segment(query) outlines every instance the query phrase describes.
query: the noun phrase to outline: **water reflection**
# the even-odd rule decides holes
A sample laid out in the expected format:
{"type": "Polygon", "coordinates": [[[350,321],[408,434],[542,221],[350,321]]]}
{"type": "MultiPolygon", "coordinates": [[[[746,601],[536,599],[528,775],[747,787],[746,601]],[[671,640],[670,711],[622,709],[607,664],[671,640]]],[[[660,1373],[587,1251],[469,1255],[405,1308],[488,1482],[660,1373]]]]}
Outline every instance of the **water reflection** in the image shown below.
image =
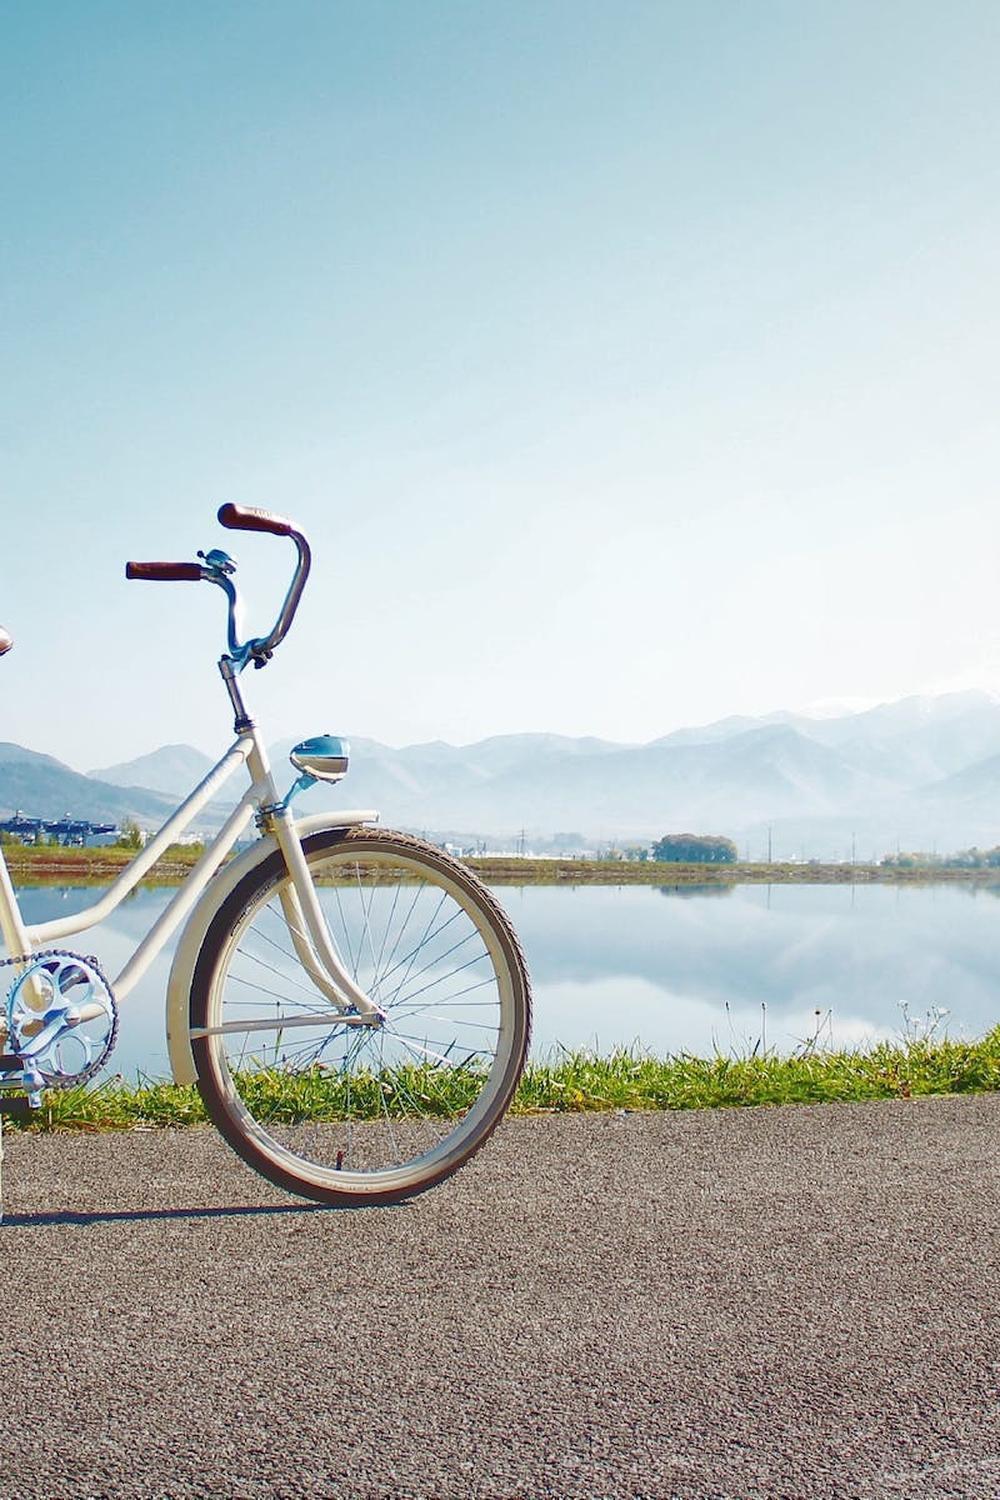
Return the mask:
{"type": "Polygon", "coordinates": [[[996,905],[969,885],[923,887],[776,885],[730,887],[729,899],[717,900],[717,888],[683,900],[650,887],[580,888],[571,903],[560,889],[533,888],[522,895],[499,891],[512,910],[532,968],[536,995],[535,1050],[542,1051],[554,1044],[608,1046],[636,1042],[657,1051],[748,1050],[766,1033],[767,1044],[789,1052],[823,1026],[824,1039],[843,1046],[900,1034],[900,1002],[907,1001],[911,1016],[920,1017],[933,1007],[949,1010],[949,1034],[979,1035],[1000,1020],[996,905]]]}
{"type": "Polygon", "coordinates": [[[696,897],[727,897],[731,895],[734,887],[728,884],[716,883],[696,884],[691,884],[661,885],[653,887],[660,895],[679,898],[696,897]]]}
{"type": "MultiPolygon", "coordinates": [[[[531,966],[536,1004],[533,1049],[540,1056],[556,1045],[602,1048],[636,1043],[657,1052],[747,1051],[760,1041],[789,1051],[822,1028],[823,1040],[842,1046],[900,1034],[900,1001],[918,1018],[934,1007],[949,1010],[949,1034],[978,1036],[1000,1020],[1000,969],[997,964],[999,887],[837,885],[712,886],[499,888],[496,893],[514,920],[531,966]]],[[[163,1012],[172,948],[160,956],[122,1007],[122,1028],[111,1068],[129,1075],[168,1076],[163,1012]]],[[[138,889],[101,927],[59,945],[97,955],[109,976],[116,976],[173,894],[169,887],[138,889]]],[[[96,898],[92,888],[35,887],[19,892],[26,920],[34,924],[85,907],[96,898]]]]}

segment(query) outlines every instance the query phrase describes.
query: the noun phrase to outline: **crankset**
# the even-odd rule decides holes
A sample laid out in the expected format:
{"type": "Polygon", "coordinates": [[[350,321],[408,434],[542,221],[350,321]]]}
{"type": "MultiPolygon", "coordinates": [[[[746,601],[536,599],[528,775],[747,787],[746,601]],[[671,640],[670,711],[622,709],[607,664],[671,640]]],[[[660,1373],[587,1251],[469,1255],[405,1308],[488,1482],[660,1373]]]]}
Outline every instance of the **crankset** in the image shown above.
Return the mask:
{"type": "Polygon", "coordinates": [[[6,959],[3,964],[24,965],[7,994],[0,1020],[0,1090],[15,1089],[27,1095],[27,1099],[0,1099],[0,1110],[20,1114],[26,1106],[38,1109],[44,1088],[67,1088],[85,1083],[101,1069],[115,1044],[118,1026],[117,1008],[111,987],[94,958],[53,949],[30,958],[6,959]]]}

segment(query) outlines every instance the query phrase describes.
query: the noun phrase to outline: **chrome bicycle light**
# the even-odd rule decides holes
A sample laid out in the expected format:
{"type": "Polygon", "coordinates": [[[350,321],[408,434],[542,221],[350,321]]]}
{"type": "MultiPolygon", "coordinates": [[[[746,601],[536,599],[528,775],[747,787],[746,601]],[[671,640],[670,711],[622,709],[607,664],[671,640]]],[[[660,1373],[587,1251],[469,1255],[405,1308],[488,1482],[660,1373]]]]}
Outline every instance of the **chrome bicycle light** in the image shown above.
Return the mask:
{"type": "Polygon", "coordinates": [[[289,758],[294,768],[304,775],[317,780],[334,783],[346,776],[349,766],[349,743],[340,737],[329,735],[319,735],[300,742],[290,752],[289,758]]]}

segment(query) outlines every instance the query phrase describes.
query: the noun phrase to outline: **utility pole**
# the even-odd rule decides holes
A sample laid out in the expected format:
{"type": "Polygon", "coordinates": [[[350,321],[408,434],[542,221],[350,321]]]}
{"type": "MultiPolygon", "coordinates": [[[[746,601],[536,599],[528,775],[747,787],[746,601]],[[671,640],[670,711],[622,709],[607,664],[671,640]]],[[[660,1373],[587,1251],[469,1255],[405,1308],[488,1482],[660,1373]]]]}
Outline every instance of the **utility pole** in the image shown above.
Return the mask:
{"type": "Polygon", "coordinates": [[[772,825],[769,823],[768,828],[767,860],[768,864],[772,864],[772,825]]]}

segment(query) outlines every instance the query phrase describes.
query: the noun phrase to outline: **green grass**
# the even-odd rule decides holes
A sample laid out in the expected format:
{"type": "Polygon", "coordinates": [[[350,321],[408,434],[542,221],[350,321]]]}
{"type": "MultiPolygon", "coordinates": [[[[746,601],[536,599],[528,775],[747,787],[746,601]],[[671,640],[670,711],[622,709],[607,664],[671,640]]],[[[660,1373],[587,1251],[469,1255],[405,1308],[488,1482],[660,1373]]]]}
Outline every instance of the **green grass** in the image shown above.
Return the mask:
{"type": "Polygon", "coordinates": [[[881,1043],[869,1049],[841,1051],[806,1050],[789,1057],[770,1053],[733,1057],[718,1054],[707,1059],[683,1055],[662,1059],[623,1049],[601,1059],[583,1052],[569,1053],[555,1063],[529,1063],[519,1089],[518,1106],[521,1110],[677,1109],[849,1101],[989,1091],[1000,1088],[1000,1026],[977,1042],[915,1040],[902,1044],[881,1043]]]}
{"type": "MultiPolygon", "coordinates": [[[[831,1051],[805,1048],[790,1058],[759,1051],[755,1055],[701,1058],[685,1055],[657,1058],[635,1049],[619,1049],[602,1058],[584,1051],[566,1052],[527,1066],[512,1107],[512,1114],[576,1113],[626,1109],[634,1111],[855,1101],[994,1091],[1000,1089],[1000,1030],[1000,1026],[975,1042],[915,1038],[899,1044],[882,1043],[865,1050],[831,1051]]],[[[205,1114],[197,1088],[141,1081],[133,1086],[115,1078],[98,1088],[48,1092],[42,1109],[23,1127],[9,1121],[8,1128],[42,1131],[178,1127],[205,1122],[205,1114]]],[[[456,1069],[444,1072],[429,1065],[351,1080],[352,1104],[370,1118],[406,1116],[416,1099],[420,1108],[444,1117],[461,1111],[470,1100],[470,1078],[456,1069]]],[[[251,1081],[254,1112],[263,1120],[287,1122],[337,1118],[343,1105],[343,1082],[336,1074],[316,1071],[301,1076],[260,1072],[251,1081]]]]}

